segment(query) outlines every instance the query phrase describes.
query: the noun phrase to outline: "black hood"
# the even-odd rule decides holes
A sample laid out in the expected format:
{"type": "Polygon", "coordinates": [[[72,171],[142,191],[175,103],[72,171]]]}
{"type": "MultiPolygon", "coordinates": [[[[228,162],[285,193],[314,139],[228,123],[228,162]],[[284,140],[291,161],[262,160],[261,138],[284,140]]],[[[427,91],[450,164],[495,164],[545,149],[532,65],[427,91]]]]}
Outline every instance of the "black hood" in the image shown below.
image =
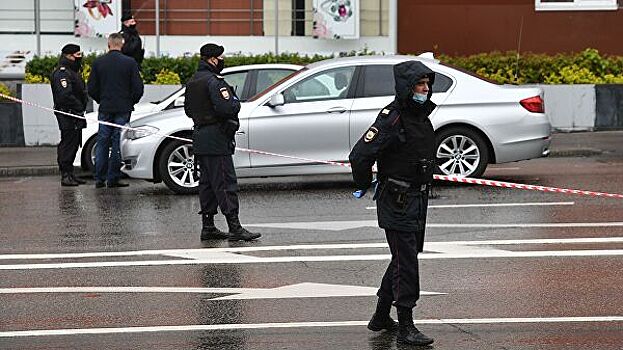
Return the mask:
{"type": "Polygon", "coordinates": [[[394,66],[394,72],[395,84],[396,98],[400,104],[410,105],[412,96],[412,87],[422,78],[427,77],[430,79],[429,86],[429,91],[428,98],[432,97],[432,88],[435,78],[435,73],[425,65],[418,61],[406,61],[394,66]]]}

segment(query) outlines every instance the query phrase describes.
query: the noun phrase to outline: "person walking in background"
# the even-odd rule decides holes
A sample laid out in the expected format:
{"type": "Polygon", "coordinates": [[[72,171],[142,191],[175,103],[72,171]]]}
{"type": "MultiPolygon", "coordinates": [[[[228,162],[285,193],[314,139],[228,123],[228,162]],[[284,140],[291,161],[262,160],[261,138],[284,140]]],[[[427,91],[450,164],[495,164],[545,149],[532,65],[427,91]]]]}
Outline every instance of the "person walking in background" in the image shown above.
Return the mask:
{"type": "Polygon", "coordinates": [[[124,39],[124,44],[121,50],[122,53],[128,56],[133,58],[137,63],[140,70],[144,56],[144,50],[142,45],[142,41],[138,32],[136,28],[137,23],[132,14],[125,12],[121,18],[122,24],[122,29],[120,32],[124,39]]]}
{"type": "MultiPolygon", "coordinates": [[[[83,116],[86,109],[87,97],[85,84],[80,74],[81,68],[82,53],[78,44],[67,44],[62,48],[59,63],[51,75],[50,80],[55,110],[83,116]]],[[[57,149],[57,160],[61,174],[61,186],[77,186],[86,182],[75,177],[73,163],[80,145],[82,129],[86,127],[86,120],[55,112],[61,136],[57,149]]]]}
{"type": "MultiPolygon", "coordinates": [[[[108,39],[109,52],[98,58],[93,62],[87,86],[89,95],[99,104],[98,120],[120,125],[128,123],[135,104],[138,103],[143,94],[144,88],[136,61],[122,54],[121,49],[124,44],[123,36],[118,33],[112,33],[108,39]]],[[[100,124],[97,137],[95,167],[96,188],[109,187],[125,187],[129,184],[119,182],[121,176],[120,137],[120,128],[100,124]]]]}

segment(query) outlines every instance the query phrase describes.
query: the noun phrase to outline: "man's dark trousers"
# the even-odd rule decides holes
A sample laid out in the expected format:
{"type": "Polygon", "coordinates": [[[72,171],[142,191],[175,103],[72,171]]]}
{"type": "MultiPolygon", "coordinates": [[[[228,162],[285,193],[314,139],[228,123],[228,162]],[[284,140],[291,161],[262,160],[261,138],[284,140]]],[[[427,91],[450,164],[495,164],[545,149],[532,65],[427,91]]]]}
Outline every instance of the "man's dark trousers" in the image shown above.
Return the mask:
{"type": "Polygon", "coordinates": [[[199,163],[200,178],[199,181],[199,192],[201,209],[201,213],[205,215],[213,215],[217,214],[217,207],[220,208],[222,214],[226,216],[233,214],[238,215],[239,211],[239,203],[237,193],[238,188],[237,179],[234,167],[233,160],[231,155],[216,156],[196,155],[199,163]]]}
{"type": "MultiPolygon", "coordinates": [[[[117,183],[121,177],[120,132],[121,128],[100,124],[98,129],[95,164],[96,172],[95,177],[97,182],[102,182],[106,181],[110,184],[117,183]]],[[[116,124],[121,126],[126,124],[130,118],[130,112],[113,113],[107,112],[100,112],[98,116],[98,120],[116,124]]]]}
{"type": "Polygon", "coordinates": [[[81,137],[82,129],[60,129],[61,137],[60,142],[57,147],[57,160],[61,174],[67,173],[72,174],[74,173],[73,163],[81,141],[81,137]]]}

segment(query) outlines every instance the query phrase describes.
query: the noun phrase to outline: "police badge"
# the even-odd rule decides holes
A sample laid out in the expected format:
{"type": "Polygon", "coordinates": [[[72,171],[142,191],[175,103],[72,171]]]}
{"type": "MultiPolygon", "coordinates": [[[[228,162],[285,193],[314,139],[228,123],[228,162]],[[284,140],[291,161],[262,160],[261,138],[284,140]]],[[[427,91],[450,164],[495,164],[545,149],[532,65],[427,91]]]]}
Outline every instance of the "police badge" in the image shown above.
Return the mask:
{"type": "Polygon", "coordinates": [[[370,127],[364,136],[364,142],[368,143],[371,142],[375,138],[378,133],[378,129],[375,127],[370,127]]]}
{"type": "Polygon", "coordinates": [[[227,88],[224,87],[220,89],[221,96],[226,100],[229,100],[230,96],[230,95],[227,88]]]}

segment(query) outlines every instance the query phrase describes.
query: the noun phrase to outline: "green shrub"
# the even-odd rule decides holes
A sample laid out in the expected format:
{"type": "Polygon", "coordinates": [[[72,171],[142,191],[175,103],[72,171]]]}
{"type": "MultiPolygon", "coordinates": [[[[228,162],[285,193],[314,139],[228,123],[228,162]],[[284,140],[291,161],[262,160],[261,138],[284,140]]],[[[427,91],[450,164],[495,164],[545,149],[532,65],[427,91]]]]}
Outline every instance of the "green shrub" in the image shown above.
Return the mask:
{"type": "Polygon", "coordinates": [[[27,72],[25,75],[25,82],[31,84],[37,84],[50,83],[50,81],[48,77],[43,77],[45,76],[29,73],[27,72]]]}
{"type": "MultiPolygon", "coordinates": [[[[10,96],[14,96],[14,94],[12,92],[5,84],[1,83],[0,84],[0,93],[6,95],[10,96]]],[[[7,102],[10,101],[6,99],[0,96],[0,102],[7,102]]]]}
{"type": "Polygon", "coordinates": [[[176,73],[166,69],[162,69],[156,76],[156,78],[153,83],[153,84],[158,85],[178,85],[181,83],[180,76],[176,73]]]}
{"type": "MultiPolygon", "coordinates": [[[[623,56],[613,56],[601,55],[596,49],[587,49],[579,53],[550,55],[523,53],[518,58],[516,52],[499,52],[485,53],[468,56],[452,56],[442,55],[438,57],[441,61],[473,72],[500,83],[517,84],[533,84],[537,83],[554,84],[568,84],[589,83],[593,84],[612,83],[623,83],[623,56]]],[[[142,66],[142,79],[147,84],[156,83],[161,72],[166,71],[176,73],[183,85],[195,73],[200,58],[195,55],[180,57],[149,57],[144,60],[142,66]]],[[[303,56],[296,53],[285,53],[278,55],[270,53],[259,55],[232,55],[225,58],[226,67],[253,64],[276,63],[286,63],[303,65],[334,57],[317,55],[311,56],[303,56]]],[[[45,82],[58,62],[58,55],[33,58],[26,66],[29,79],[45,82]]],[[[87,78],[90,71],[90,65],[97,55],[91,53],[83,59],[83,77],[87,78]]],[[[365,49],[361,51],[351,51],[340,56],[368,55],[376,53],[365,49]]]]}

